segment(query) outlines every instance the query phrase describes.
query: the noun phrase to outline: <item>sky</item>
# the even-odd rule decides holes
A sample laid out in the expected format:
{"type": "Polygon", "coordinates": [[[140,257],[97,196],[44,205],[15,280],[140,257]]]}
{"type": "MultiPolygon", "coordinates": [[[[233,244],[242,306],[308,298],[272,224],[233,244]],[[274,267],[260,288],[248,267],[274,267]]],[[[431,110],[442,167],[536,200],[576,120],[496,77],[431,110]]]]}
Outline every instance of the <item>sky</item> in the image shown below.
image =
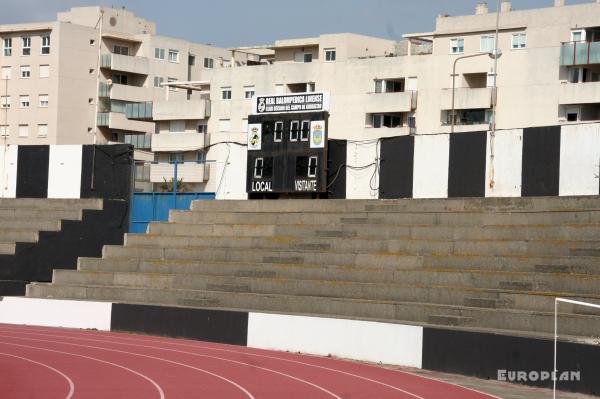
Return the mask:
{"type": "MultiPolygon", "coordinates": [[[[137,15],[157,23],[158,34],[184,39],[199,43],[208,43],[222,47],[230,47],[273,43],[277,39],[311,37],[326,33],[350,32],[397,40],[405,33],[426,32],[434,29],[436,15],[440,14],[465,15],[474,13],[475,5],[479,0],[259,0],[55,0],[0,0],[0,24],[47,21],[55,20],[57,11],[65,11],[74,6],[97,5],[125,7],[137,15]]],[[[555,0],[512,0],[513,8],[522,9],[552,6],[555,0]]],[[[566,4],[590,3],[596,0],[566,0],[566,4]]],[[[488,0],[491,11],[495,10],[496,0],[488,0]]]]}

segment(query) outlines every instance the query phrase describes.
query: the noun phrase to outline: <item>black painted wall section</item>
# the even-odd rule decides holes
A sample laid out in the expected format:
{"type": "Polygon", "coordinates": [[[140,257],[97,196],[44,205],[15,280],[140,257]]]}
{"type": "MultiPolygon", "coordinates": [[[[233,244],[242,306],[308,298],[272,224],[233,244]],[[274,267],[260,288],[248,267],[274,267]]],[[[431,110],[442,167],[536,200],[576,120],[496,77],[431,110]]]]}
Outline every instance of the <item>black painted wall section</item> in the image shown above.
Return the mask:
{"type": "Polygon", "coordinates": [[[121,304],[112,304],[111,331],[137,332],[147,334],[194,339],[211,342],[245,346],[247,342],[248,328],[248,312],[241,312],[214,310],[153,306],[121,304]]]}
{"type": "Polygon", "coordinates": [[[486,156],[487,132],[476,132],[474,133],[468,133],[454,134],[450,135],[449,169],[448,174],[448,195],[450,198],[463,197],[485,197],[485,191],[486,156]]]}
{"type": "Polygon", "coordinates": [[[522,174],[522,196],[559,196],[559,179],[560,161],[561,129],[560,125],[547,127],[525,128],[523,135],[522,174]]]}
{"type": "Polygon", "coordinates": [[[381,140],[380,157],[380,175],[379,198],[384,199],[407,198],[412,198],[413,194],[414,144],[414,136],[402,136],[400,137],[386,138],[381,140]]]}
{"type": "Polygon", "coordinates": [[[47,198],[48,188],[49,164],[49,146],[45,145],[30,146],[22,145],[18,145],[16,198],[47,198]]]}
{"type": "MultiPolygon", "coordinates": [[[[498,376],[498,370],[549,372],[553,371],[553,341],[549,340],[471,332],[424,328],[423,337],[423,369],[439,371],[496,380],[498,376]]],[[[557,382],[557,389],[582,393],[600,394],[600,380],[597,375],[598,365],[600,361],[600,347],[582,344],[559,342],[558,353],[559,376],[562,371],[580,371],[581,381],[567,382],[561,381],[557,382]]],[[[547,388],[551,388],[553,383],[549,380],[527,383],[530,385],[547,388]]]]}
{"type": "Polygon", "coordinates": [[[133,148],[131,145],[101,145],[97,146],[94,155],[94,146],[90,145],[83,146],[82,157],[81,192],[81,198],[129,199],[131,198],[133,187],[132,188],[133,148]],[[92,177],[95,185],[92,188],[92,177]]]}
{"type": "Polygon", "coordinates": [[[327,173],[328,179],[328,198],[333,199],[346,199],[346,175],[347,153],[347,141],[343,140],[328,140],[328,169],[327,173]]]}

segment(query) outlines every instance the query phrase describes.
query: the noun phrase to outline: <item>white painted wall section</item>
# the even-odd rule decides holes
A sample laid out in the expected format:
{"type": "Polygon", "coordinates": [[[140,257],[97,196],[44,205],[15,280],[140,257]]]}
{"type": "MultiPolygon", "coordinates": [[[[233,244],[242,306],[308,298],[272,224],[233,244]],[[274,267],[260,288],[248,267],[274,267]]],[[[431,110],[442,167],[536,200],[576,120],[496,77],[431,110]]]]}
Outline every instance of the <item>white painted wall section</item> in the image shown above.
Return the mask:
{"type": "Polygon", "coordinates": [[[250,313],[248,328],[248,347],[284,351],[300,352],[324,356],[331,355],[336,357],[421,368],[422,362],[423,327],[365,321],[298,316],[272,314],[250,313]]]}
{"type": "Polygon", "coordinates": [[[25,325],[89,329],[95,329],[105,331],[110,331],[112,303],[108,302],[100,302],[78,301],[43,299],[19,297],[0,297],[0,323],[7,324],[25,325]]]}
{"type": "Polygon", "coordinates": [[[585,125],[577,125],[563,126],[561,130],[560,164],[559,191],[559,196],[586,195],[599,195],[600,159],[600,124],[587,124],[585,125]]]}
{"type": "Polygon", "coordinates": [[[17,169],[18,151],[18,145],[10,145],[6,146],[0,146],[0,198],[16,198],[17,169]]]}
{"type": "Polygon", "coordinates": [[[375,139],[374,141],[356,142],[348,141],[347,146],[346,191],[346,199],[377,199],[379,196],[379,171],[377,167],[379,160],[379,151],[380,147],[375,139]]]}
{"type": "MultiPolygon", "coordinates": [[[[209,159],[217,159],[218,161],[210,166],[216,170],[214,184],[211,188],[216,194],[216,200],[222,200],[226,199],[233,200],[240,200],[247,199],[246,186],[247,152],[247,148],[234,144],[221,144],[216,147],[214,152],[209,155],[209,159]]],[[[210,191],[207,187],[207,191],[210,191]]]]}
{"type": "Polygon", "coordinates": [[[497,131],[494,137],[489,131],[487,136],[486,157],[486,189],[485,193],[486,197],[521,197],[522,173],[523,131],[522,129],[497,131]]]}
{"type": "Polygon", "coordinates": [[[79,198],[81,191],[82,151],[82,145],[50,145],[49,154],[48,198],[79,198]]]}
{"type": "Polygon", "coordinates": [[[448,198],[448,192],[449,151],[449,135],[419,135],[415,137],[414,162],[413,187],[413,198],[448,198]]]}

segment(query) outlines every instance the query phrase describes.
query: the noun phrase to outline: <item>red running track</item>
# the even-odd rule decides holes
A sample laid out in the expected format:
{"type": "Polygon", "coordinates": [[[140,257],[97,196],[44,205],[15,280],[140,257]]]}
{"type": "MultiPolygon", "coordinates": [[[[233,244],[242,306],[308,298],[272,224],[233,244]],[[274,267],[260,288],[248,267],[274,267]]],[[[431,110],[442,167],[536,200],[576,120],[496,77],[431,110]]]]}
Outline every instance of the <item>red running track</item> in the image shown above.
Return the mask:
{"type": "Polygon", "coordinates": [[[195,341],[141,336],[119,333],[6,325],[0,325],[0,398],[4,399],[139,398],[159,399],[168,398],[249,399],[489,399],[496,397],[465,388],[407,373],[348,361],[195,341]]]}

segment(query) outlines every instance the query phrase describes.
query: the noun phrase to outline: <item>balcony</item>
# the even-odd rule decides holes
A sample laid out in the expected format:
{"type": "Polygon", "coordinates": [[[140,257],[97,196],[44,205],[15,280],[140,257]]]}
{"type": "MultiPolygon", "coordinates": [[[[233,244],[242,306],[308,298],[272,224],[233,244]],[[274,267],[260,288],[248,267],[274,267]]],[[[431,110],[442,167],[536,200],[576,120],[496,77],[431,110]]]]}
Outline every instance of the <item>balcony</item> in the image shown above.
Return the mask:
{"type": "Polygon", "coordinates": [[[408,91],[406,92],[371,93],[369,93],[367,101],[367,113],[401,113],[410,112],[417,107],[417,91],[408,91]]]}
{"type": "Polygon", "coordinates": [[[386,127],[378,128],[366,127],[364,131],[365,137],[372,138],[381,138],[388,137],[405,136],[411,134],[411,128],[407,126],[401,126],[403,127],[387,128],[386,127]]]}
{"type": "MultiPolygon", "coordinates": [[[[203,163],[185,163],[183,164],[178,164],[177,171],[177,180],[181,179],[185,183],[201,183],[206,181],[209,176],[209,164],[203,163]]],[[[150,181],[153,183],[162,183],[166,181],[171,181],[174,177],[174,164],[161,163],[159,164],[152,164],[150,167],[150,181]]]]}
{"type": "Polygon", "coordinates": [[[156,101],[153,106],[153,118],[155,121],[168,120],[198,120],[210,117],[211,113],[211,104],[210,100],[202,99],[192,99],[190,100],[162,101],[156,101]]]}
{"type": "Polygon", "coordinates": [[[153,102],[139,102],[141,103],[126,104],[125,113],[127,119],[136,120],[148,120],[146,121],[152,120],[153,116],[153,102]]]}
{"type": "Polygon", "coordinates": [[[109,98],[115,100],[119,100],[133,102],[140,102],[148,99],[151,94],[147,88],[143,87],[127,85],[115,84],[109,85],[102,82],[100,84],[99,96],[102,98],[109,98]]]}
{"type": "Polygon", "coordinates": [[[564,83],[560,85],[559,94],[559,105],[578,104],[600,103],[600,82],[588,82],[584,83],[564,83]]]}
{"type": "Polygon", "coordinates": [[[126,72],[135,74],[148,75],[149,73],[149,59],[142,57],[129,56],[117,54],[103,54],[101,57],[101,67],[117,71],[126,72]]]}
{"type": "Polygon", "coordinates": [[[100,127],[107,127],[111,129],[126,131],[145,133],[154,133],[154,123],[132,120],[128,120],[124,113],[110,112],[102,112],[97,114],[97,125],[100,127]]]}
{"type": "Polygon", "coordinates": [[[600,42],[569,42],[561,44],[560,66],[571,66],[595,64],[600,64],[600,42]]]}
{"type": "MultiPolygon", "coordinates": [[[[493,88],[489,87],[490,88],[459,88],[455,89],[455,100],[454,109],[486,109],[491,108],[493,97],[493,88]]],[[[442,92],[442,96],[441,100],[442,104],[441,110],[452,110],[452,89],[444,89],[442,92]]]]}
{"type": "Polygon", "coordinates": [[[152,152],[176,152],[195,151],[206,147],[209,143],[209,138],[208,134],[196,133],[164,133],[153,135],[152,144],[152,152]]]}

